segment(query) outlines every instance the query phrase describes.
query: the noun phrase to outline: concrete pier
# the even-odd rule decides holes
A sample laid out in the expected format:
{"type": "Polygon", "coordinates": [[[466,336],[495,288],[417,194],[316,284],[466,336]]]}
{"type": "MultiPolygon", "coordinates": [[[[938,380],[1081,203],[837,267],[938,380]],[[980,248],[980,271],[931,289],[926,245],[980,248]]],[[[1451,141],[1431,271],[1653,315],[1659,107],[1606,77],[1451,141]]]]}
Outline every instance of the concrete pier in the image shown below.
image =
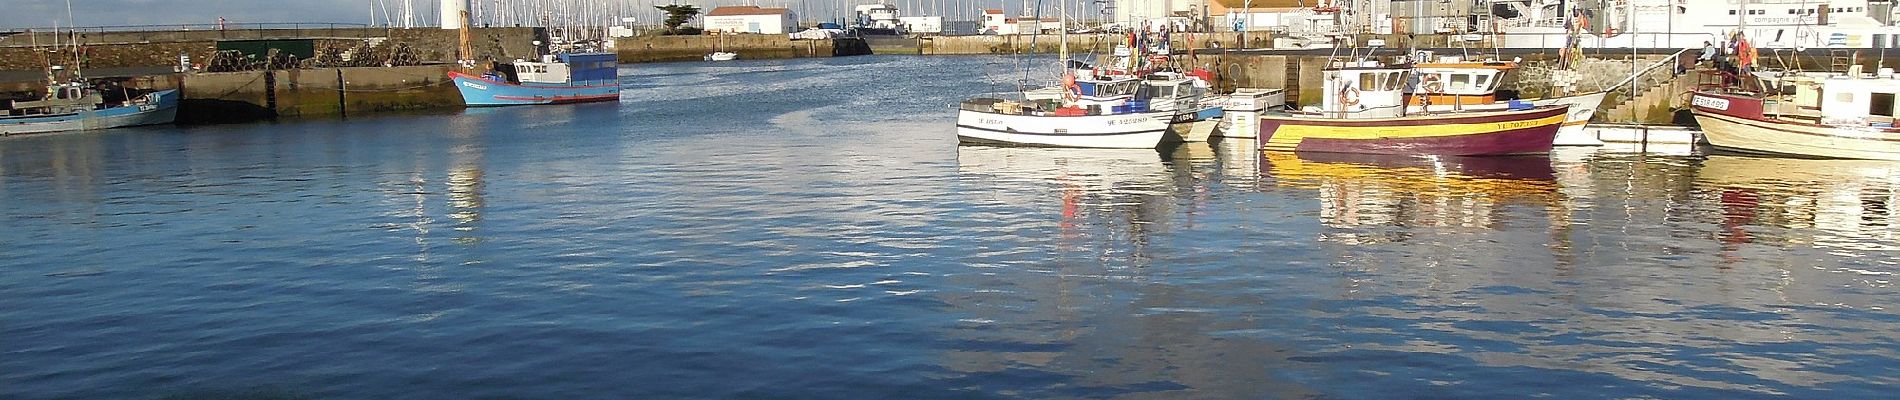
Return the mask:
{"type": "Polygon", "coordinates": [[[192,74],[183,77],[184,99],[179,116],[179,123],[229,123],[281,117],[304,117],[372,114],[379,112],[461,108],[462,102],[459,93],[446,77],[449,65],[332,68],[192,74]]]}
{"type": "Polygon", "coordinates": [[[615,47],[621,62],[626,63],[703,60],[704,55],[720,50],[738,53],[740,59],[778,59],[867,55],[872,53],[863,39],[849,38],[806,40],[792,40],[786,35],[742,34],[718,35],[647,36],[615,39],[615,47]]]}

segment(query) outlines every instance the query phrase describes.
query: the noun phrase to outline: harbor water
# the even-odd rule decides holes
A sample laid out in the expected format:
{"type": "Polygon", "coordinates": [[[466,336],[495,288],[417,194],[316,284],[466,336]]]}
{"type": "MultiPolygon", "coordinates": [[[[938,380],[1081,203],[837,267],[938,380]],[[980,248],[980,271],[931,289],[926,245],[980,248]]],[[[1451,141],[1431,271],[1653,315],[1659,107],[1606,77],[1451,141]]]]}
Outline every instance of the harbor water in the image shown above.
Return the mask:
{"type": "Polygon", "coordinates": [[[622,102],[11,137],[0,144],[0,398],[272,398],[371,399],[418,398],[1566,398],[1882,398],[1900,391],[1900,227],[1900,167],[1893,163],[1634,153],[1584,148],[1527,158],[1404,158],[1256,152],[1239,140],[1148,151],[959,147],[954,136],[954,104],[974,93],[1013,89],[1021,64],[1006,57],[870,57],[624,66],[622,102]]]}

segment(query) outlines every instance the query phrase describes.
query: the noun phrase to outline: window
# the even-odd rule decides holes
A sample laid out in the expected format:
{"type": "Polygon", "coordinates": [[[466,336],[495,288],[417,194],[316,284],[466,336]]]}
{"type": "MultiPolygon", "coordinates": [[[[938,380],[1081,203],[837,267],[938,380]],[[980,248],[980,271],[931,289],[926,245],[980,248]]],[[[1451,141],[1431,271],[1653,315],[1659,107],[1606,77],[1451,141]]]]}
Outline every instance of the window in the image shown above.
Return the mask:
{"type": "Polygon", "coordinates": [[[1363,91],[1369,91],[1376,90],[1380,87],[1377,73],[1361,73],[1359,76],[1360,80],[1358,86],[1359,89],[1363,91]]]}
{"type": "Polygon", "coordinates": [[[1477,75],[1473,85],[1481,89],[1488,88],[1487,84],[1490,83],[1491,75],[1477,75]]]}
{"type": "Polygon", "coordinates": [[[1869,115],[1892,117],[1894,113],[1895,94],[1891,93],[1873,93],[1869,110],[1869,115]]]}
{"type": "Polygon", "coordinates": [[[1452,90],[1456,90],[1469,89],[1471,82],[1471,76],[1466,74],[1453,74],[1451,77],[1450,84],[1448,88],[1452,90]]]}
{"type": "Polygon", "coordinates": [[[1736,10],[1727,10],[1728,15],[1736,15],[1736,10]]]}
{"type": "Polygon", "coordinates": [[[1850,103],[1854,101],[1853,93],[1837,93],[1835,101],[1841,103],[1850,103]]]}
{"type": "Polygon", "coordinates": [[[1793,9],[1789,9],[1787,13],[1791,15],[1796,14],[1796,10],[1793,9]]]}
{"type": "Polygon", "coordinates": [[[1405,82],[1404,72],[1396,72],[1389,74],[1385,90],[1392,91],[1400,90],[1403,82],[1405,82]]]}

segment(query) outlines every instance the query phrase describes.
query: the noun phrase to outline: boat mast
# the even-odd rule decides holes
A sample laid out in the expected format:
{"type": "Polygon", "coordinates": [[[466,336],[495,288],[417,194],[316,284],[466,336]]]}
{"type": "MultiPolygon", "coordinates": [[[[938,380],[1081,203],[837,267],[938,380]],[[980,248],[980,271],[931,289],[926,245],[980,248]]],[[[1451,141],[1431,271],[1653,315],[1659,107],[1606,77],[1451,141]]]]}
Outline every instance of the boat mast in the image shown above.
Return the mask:
{"type": "Polygon", "coordinates": [[[72,35],[71,40],[74,64],[72,69],[75,80],[83,80],[83,74],[81,69],[80,50],[78,42],[76,23],[73,16],[71,0],[67,0],[66,3],[68,14],[68,25],[72,35]]]}
{"type": "MultiPolygon", "coordinates": [[[[1067,28],[1067,4],[1069,0],[1057,0],[1059,4],[1058,10],[1059,16],[1060,33],[1059,38],[1060,42],[1059,49],[1059,59],[1061,67],[1066,72],[1068,68],[1070,55],[1067,28]]],[[[1040,18],[1037,23],[1039,27],[1041,23],[1040,18]]]]}

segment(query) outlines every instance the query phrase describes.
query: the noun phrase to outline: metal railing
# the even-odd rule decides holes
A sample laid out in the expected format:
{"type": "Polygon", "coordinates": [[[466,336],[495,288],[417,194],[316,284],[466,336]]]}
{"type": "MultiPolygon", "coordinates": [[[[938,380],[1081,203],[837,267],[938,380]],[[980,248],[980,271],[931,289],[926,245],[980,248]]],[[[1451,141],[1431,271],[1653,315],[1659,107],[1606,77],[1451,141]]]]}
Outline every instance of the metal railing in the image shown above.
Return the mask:
{"type": "Polygon", "coordinates": [[[118,25],[71,27],[63,27],[9,28],[4,31],[18,33],[29,32],[72,32],[76,31],[81,33],[98,32],[147,32],[192,31],[240,30],[263,29],[319,29],[364,28],[373,27],[369,24],[355,23],[278,22],[244,23],[233,22],[219,23],[207,23],[128,25],[118,25]]]}

